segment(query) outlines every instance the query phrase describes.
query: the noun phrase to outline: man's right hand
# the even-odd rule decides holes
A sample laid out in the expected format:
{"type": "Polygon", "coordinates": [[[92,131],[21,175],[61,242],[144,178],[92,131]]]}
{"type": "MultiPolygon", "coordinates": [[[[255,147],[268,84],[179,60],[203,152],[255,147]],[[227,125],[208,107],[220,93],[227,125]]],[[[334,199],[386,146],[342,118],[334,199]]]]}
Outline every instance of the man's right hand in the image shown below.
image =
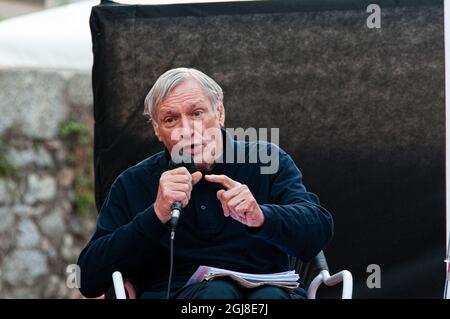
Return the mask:
{"type": "Polygon", "coordinates": [[[191,174],[189,172],[185,167],[181,167],[164,172],[160,177],[158,192],[154,207],[156,214],[163,224],[167,222],[171,219],[171,207],[174,202],[178,201],[182,203],[182,207],[185,207],[188,203],[190,199],[192,188],[195,184],[199,182],[202,177],[202,173],[198,171],[191,174]]]}

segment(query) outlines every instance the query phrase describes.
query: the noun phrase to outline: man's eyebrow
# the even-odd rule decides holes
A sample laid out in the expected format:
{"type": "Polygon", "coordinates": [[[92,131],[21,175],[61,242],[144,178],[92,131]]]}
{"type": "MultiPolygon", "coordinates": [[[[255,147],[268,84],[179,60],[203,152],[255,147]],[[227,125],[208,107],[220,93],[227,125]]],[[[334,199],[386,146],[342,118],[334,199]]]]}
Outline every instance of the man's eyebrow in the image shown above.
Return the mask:
{"type": "MultiPolygon", "coordinates": [[[[172,108],[167,106],[162,106],[159,111],[158,113],[162,116],[171,115],[174,113],[172,108]]],[[[196,107],[205,107],[205,102],[202,100],[192,102],[188,107],[191,109],[193,109],[196,107]]]]}
{"type": "Polygon", "coordinates": [[[189,106],[190,108],[194,108],[198,106],[203,106],[206,104],[201,100],[197,101],[196,101],[190,104],[189,106]]]}
{"type": "Polygon", "coordinates": [[[159,110],[159,114],[164,115],[169,115],[173,113],[173,110],[170,108],[163,108],[159,110]]]}

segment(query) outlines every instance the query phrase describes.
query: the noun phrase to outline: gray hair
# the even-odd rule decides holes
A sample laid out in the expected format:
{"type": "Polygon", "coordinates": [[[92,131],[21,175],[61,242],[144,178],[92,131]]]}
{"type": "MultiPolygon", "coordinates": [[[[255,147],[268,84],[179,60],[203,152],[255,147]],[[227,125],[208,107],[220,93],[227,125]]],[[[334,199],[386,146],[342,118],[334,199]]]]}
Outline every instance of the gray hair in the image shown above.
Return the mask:
{"type": "Polygon", "coordinates": [[[190,79],[197,81],[203,89],[205,94],[210,100],[213,110],[216,111],[220,104],[223,103],[223,90],[213,79],[200,71],[193,68],[176,68],[167,71],[159,77],[147,95],[144,102],[144,115],[148,116],[150,120],[154,119],[157,107],[175,87],[190,79]]]}

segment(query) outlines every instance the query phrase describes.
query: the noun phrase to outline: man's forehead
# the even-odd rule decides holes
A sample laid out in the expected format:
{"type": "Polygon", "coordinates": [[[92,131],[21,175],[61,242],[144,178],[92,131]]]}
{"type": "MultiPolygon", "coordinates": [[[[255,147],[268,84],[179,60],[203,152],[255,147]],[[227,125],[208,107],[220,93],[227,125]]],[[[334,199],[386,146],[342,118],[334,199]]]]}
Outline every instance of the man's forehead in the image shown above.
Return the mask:
{"type": "Polygon", "coordinates": [[[191,108],[198,106],[206,106],[210,104],[210,100],[206,95],[201,85],[194,80],[190,79],[180,84],[174,88],[171,92],[167,94],[158,108],[158,112],[168,112],[173,111],[180,107],[184,107],[191,108]]]}
{"type": "Polygon", "coordinates": [[[166,98],[175,97],[188,96],[186,97],[193,96],[204,97],[205,93],[204,89],[201,84],[196,81],[197,80],[190,79],[180,83],[179,83],[167,94],[166,98]]]}

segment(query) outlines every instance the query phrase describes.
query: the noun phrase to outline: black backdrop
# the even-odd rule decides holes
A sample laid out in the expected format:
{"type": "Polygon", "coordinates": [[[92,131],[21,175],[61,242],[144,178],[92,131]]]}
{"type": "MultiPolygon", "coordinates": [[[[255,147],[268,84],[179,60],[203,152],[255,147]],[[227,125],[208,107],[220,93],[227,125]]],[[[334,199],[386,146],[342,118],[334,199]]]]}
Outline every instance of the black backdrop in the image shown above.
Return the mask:
{"type": "MultiPolygon", "coordinates": [[[[323,205],[333,213],[336,225],[335,239],[325,251],[332,271],[349,268],[355,279],[354,298],[391,297],[442,297],[445,277],[443,261],[445,257],[445,182],[443,28],[443,1],[377,1],[381,8],[381,29],[367,29],[366,22],[368,1],[297,1],[292,2],[254,2],[159,6],[119,5],[107,1],[93,8],[91,19],[94,59],[93,76],[95,126],[95,174],[97,207],[101,206],[111,184],[121,171],[161,149],[148,123],[142,114],[144,97],[159,75],[171,68],[182,66],[195,67],[213,77],[225,89],[226,127],[280,127],[280,146],[290,153],[304,174],[306,187],[320,196],[323,205]],[[381,289],[369,289],[366,285],[368,264],[378,264],[381,268],[381,289]]],[[[338,289],[319,290],[319,296],[338,297],[338,289]]]]}

